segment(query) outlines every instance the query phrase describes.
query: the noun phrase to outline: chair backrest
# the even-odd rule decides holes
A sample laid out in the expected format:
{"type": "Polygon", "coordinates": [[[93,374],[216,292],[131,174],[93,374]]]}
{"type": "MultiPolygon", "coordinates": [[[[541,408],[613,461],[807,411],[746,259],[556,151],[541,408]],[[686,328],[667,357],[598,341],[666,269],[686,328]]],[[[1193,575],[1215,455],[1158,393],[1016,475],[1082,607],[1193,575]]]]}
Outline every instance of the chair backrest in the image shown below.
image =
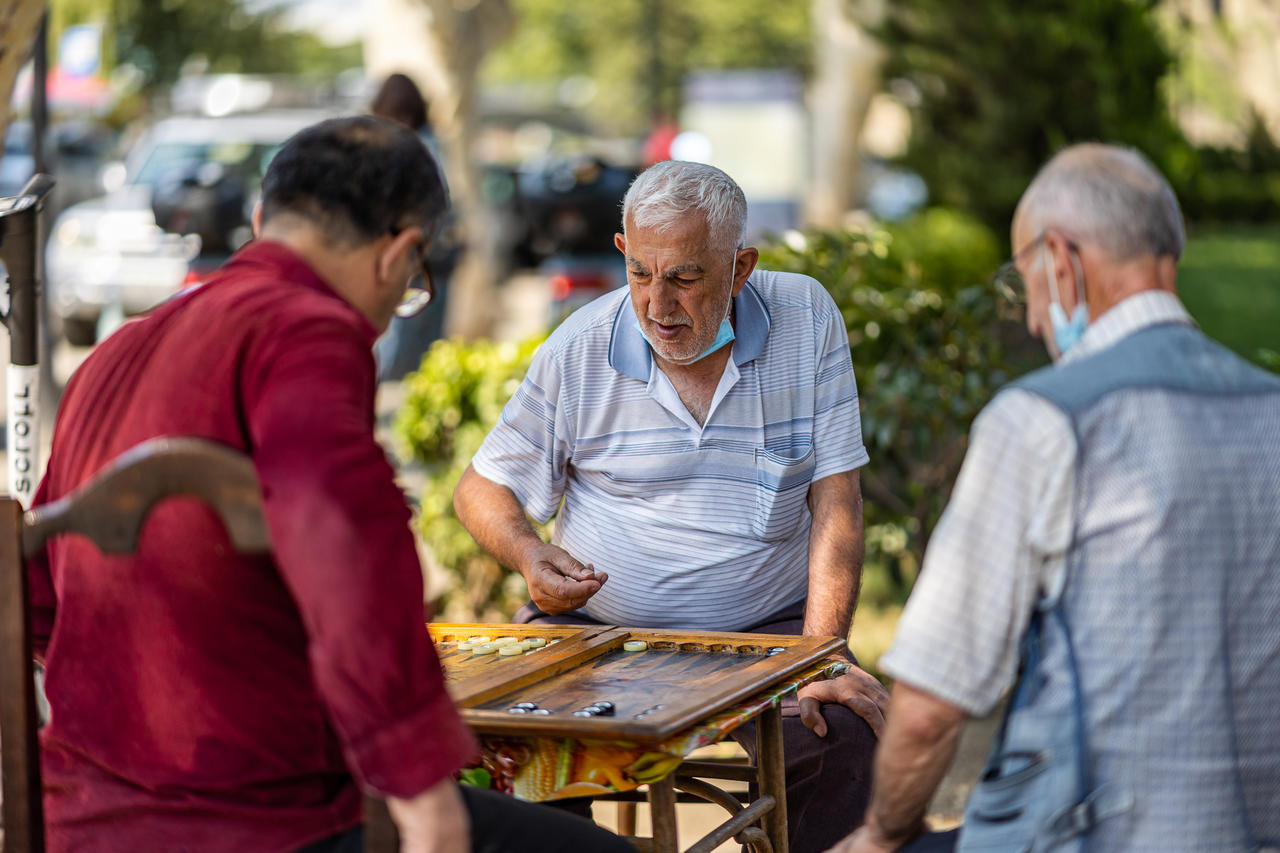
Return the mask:
{"type": "MultiPolygon", "coordinates": [[[[5,853],[42,853],[44,841],[40,770],[26,560],[40,551],[51,536],[72,532],[89,538],[106,554],[132,554],[147,516],[156,504],[168,497],[186,496],[204,500],[221,519],[235,548],[246,553],[270,551],[270,538],[263,513],[260,486],[251,460],[240,452],[206,440],[176,437],[152,439],[121,455],[83,487],[67,497],[24,513],[18,501],[0,496],[0,742],[5,853]]],[[[366,851],[388,853],[398,849],[398,839],[383,802],[366,796],[366,851]]]]}

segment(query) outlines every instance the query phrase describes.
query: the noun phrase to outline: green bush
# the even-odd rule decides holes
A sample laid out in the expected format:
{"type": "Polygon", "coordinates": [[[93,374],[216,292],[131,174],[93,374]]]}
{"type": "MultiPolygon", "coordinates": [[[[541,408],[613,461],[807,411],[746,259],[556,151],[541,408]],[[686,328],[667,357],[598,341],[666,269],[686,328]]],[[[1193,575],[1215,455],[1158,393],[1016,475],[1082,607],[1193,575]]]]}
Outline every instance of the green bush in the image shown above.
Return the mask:
{"type": "MultiPolygon", "coordinates": [[[[832,232],[796,232],[762,250],[762,268],[808,273],[829,288],[847,324],[862,407],[862,426],[872,463],[863,471],[867,546],[862,600],[871,605],[903,601],[916,574],[927,535],[943,506],[964,453],[969,422],[1008,375],[1004,334],[1008,329],[988,279],[999,260],[996,236],[976,221],[946,210],[931,210],[903,224],[832,232]]],[[[419,371],[406,378],[407,398],[395,424],[396,433],[414,459],[425,467],[429,479],[421,500],[420,531],[435,560],[451,579],[437,608],[443,618],[505,620],[528,596],[522,580],[481,552],[452,513],[452,492],[459,477],[525,372],[540,338],[518,343],[440,341],[432,346],[419,371]]]]}
{"type": "Polygon", "coordinates": [[[432,345],[417,371],[405,378],[405,400],[392,427],[404,453],[424,469],[427,477],[416,525],[436,564],[448,579],[444,589],[434,591],[438,619],[504,621],[529,598],[521,576],[504,570],[479,548],[453,512],[452,493],[460,477],[527,370],[534,352],[546,335],[540,335],[522,342],[439,340],[432,345]]]}
{"type": "Polygon", "coordinates": [[[976,220],[937,208],[899,225],[871,225],[861,230],[796,232],[762,252],[761,267],[807,274],[824,284],[839,306],[848,329],[861,406],[863,437],[872,461],[862,472],[866,542],[862,602],[873,605],[904,600],[918,569],[925,542],[946,501],[966,448],[967,430],[974,416],[1011,374],[1004,337],[1011,330],[989,279],[999,260],[996,236],[976,220]]]}

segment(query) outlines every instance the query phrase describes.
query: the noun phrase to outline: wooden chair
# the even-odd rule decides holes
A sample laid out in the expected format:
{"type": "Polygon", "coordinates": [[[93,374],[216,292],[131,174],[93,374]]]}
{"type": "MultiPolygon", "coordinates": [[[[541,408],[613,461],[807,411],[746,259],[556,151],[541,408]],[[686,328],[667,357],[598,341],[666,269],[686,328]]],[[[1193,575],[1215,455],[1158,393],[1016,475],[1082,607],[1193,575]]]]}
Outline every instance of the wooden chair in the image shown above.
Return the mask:
{"type": "MultiPolygon", "coordinates": [[[[135,551],[143,524],[151,508],[165,498],[180,495],[203,499],[222,520],[235,547],[242,552],[270,551],[270,539],[263,515],[260,489],[254,466],[244,454],[208,441],[190,438],[161,438],[148,441],[120,456],[90,482],[70,496],[24,513],[18,500],[0,496],[0,749],[2,753],[4,853],[40,853],[45,849],[36,703],[25,561],[39,552],[50,537],[71,532],[86,536],[106,554],[127,554],[135,551]]],[[[371,853],[395,853],[399,848],[398,838],[383,800],[365,797],[365,850],[371,853]]]]}

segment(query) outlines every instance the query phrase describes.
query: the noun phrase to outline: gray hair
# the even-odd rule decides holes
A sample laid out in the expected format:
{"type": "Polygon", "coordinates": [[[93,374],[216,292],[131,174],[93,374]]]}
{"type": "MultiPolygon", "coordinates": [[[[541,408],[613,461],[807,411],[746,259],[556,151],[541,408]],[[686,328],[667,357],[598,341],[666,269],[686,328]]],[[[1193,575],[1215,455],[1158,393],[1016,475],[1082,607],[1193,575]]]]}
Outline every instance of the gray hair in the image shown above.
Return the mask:
{"type": "Polygon", "coordinates": [[[732,242],[735,249],[745,245],[747,205],[744,193],[734,180],[722,170],[706,164],[684,161],[663,161],[647,169],[633,181],[623,201],[622,216],[624,232],[628,220],[640,227],[653,228],[661,232],[674,225],[677,219],[692,211],[698,211],[705,217],[712,241],[732,242]]]}
{"type": "Polygon", "coordinates": [[[1177,200],[1165,177],[1137,150],[1111,145],[1090,143],[1073,145],[1058,153],[1040,170],[1021,198],[1013,221],[1022,222],[1029,233],[1038,235],[1048,228],[1061,227],[1077,239],[1104,248],[1116,261],[1125,261],[1146,253],[1180,259],[1185,240],[1184,224],[1177,200]]]}

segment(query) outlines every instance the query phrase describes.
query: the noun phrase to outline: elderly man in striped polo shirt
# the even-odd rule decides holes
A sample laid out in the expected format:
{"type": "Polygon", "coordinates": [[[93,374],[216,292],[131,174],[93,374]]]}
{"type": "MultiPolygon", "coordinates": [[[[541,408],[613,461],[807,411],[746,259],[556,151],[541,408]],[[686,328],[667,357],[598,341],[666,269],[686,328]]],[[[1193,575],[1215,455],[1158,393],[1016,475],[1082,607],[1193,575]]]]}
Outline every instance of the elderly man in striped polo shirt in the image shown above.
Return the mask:
{"type": "MultiPolygon", "coordinates": [[[[617,247],[625,255],[629,287],[603,296],[570,317],[540,349],[525,379],[457,486],[456,513],[482,546],[525,577],[533,600],[516,617],[523,620],[590,621],[629,626],[847,636],[858,592],[864,540],[858,468],[866,463],[846,326],[822,284],[806,276],[758,270],[756,249],[744,246],[746,198],[731,177],[710,166],[669,160],[644,171],[627,193],[617,247]],[[544,522],[558,512],[553,542],[543,543],[525,516],[544,522]]],[[[868,798],[869,763],[888,697],[876,680],[855,667],[849,676],[808,687],[784,719],[792,850],[820,851],[859,824],[868,798]]],[[[755,747],[750,731],[739,742],[755,747]]]]}

